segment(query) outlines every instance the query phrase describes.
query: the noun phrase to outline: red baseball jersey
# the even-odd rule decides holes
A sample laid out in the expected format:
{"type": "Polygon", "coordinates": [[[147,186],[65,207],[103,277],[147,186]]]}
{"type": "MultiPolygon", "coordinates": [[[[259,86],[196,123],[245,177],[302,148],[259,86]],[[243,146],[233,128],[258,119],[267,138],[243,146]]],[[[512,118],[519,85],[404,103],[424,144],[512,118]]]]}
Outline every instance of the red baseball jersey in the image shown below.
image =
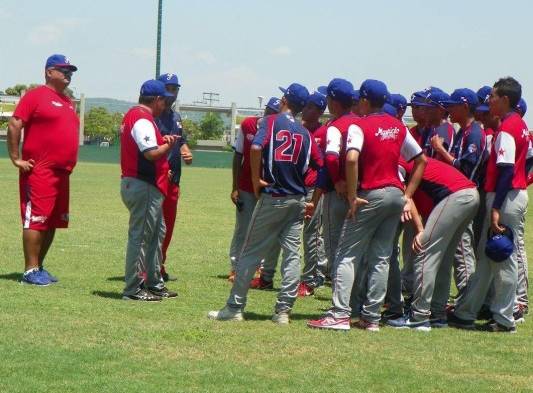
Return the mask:
{"type": "Polygon", "coordinates": [[[165,143],[161,135],[150,110],[142,106],[135,106],[128,111],[123,119],[121,129],[121,163],[122,177],[133,177],[147,182],[158,188],[163,195],[167,195],[168,182],[167,178],[169,169],[167,158],[168,157],[164,156],[157,160],[153,161],[148,160],[144,155],[145,152],[156,149],[161,145],[165,143]]]}
{"type": "Polygon", "coordinates": [[[67,170],[71,172],[76,165],[79,141],[79,120],[72,102],[70,98],[46,86],[41,86],[27,92],[20,100],[14,112],[13,116],[24,122],[24,140],[22,146],[22,160],[34,159],[36,167],[42,167],[67,170]]]}
{"type": "Polygon", "coordinates": [[[485,192],[495,192],[499,171],[498,165],[510,164],[514,165],[514,171],[511,189],[527,189],[526,161],[530,137],[528,129],[526,124],[517,112],[511,112],[502,119],[500,128],[496,133],[493,139],[492,147],[487,166],[485,184],[485,192]]]}
{"type": "MultiPolygon", "coordinates": [[[[427,157],[427,165],[424,171],[422,180],[413,197],[416,206],[420,214],[426,219],[437,204],[453,193],[465,189],[476,188],[475,183],[471,181],[456,168],[439,160],[427,157]]],[[[409,163],[402,159],[399,160],[400,173],[408,178],[411,173],[414,166],[412,162],[409,163]]]]}
{"type": "Polygon", "coordinates": [[[239,189],[250,193],[254,193],[251,178],[250,153],[251,145],[258,128],[258,123],[261,118],[256,116],[251,116],[244,119],[241,123],[240,129],[235,142],[235,151],[243,156],[241,164],[241,170],[239,175],[238,184],[239,189]]]}
{"type": "MultiPolygon", "coordinates": [[[[317,180],[318,171],[314,168],[310,166],[307,171],[305,175],[305,186],[310,188],[315,187],[317,180]]],[[[313,128],[306,126],[310,134],[311,138],[313,138],[317,146],[319,146],[321,139],[319,135],[317,135],[318,131],[322,129],[322,125],[320,122],[317,127],[313,128]]]]}
{"type": "Polygon", "coordinates": [[[401,156],[410,161],[422,153],[422,149],[408,131],[406,126],[398,119],[385,113],[375,113],[362,118],[358,124],[349,129],[347,144],[347,150],[354,149],[360,151],[359,166],[359,188],[363,190],[371,190],[391,186],[403,189],[403,185],[398,174],[398,161],[401,156]]]}

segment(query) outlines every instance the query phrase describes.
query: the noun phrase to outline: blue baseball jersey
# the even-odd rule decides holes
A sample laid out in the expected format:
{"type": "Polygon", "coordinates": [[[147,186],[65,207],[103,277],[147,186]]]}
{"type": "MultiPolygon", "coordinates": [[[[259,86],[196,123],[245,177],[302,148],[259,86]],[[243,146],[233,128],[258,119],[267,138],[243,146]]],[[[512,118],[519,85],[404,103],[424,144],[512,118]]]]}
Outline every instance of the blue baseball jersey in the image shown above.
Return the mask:
{"type": "Polygon", "coordinates": [[[485,134],[479,123],[473,121],[469,126],[464,129],[461,128],[454,137],[454,142],[451,151],[451,153],[455,158],[453,165],[463,173],[467,177],[471,180],[478,182],[479,180],[480,167],[484,157],[485,147],[485,134]]]}
{"type": "Polygon", "coordinates": [[[186,137],[183,133],[181,115],[171,109],[163,112],[160,116],[155,119],[157,125],[162,135],[176,135],[181,137],[179,140],[170,152],[168,156],[168,160],[170,169],[173,173],[172,182],[179,185],[181,174],[181,154],[180,150],[181,146],[187,143],[186,137]]]}
{"type": "Polygon", "coordinates": [[[436,135],[443,138],[443,147],[449,152],[453,142],[454,129],[452,125],[448,122],[444,122],[438,126],[424,129],[423,138],[421,146],[425,154],[429,157],[436,158],[436,153],[431,145],[431,138],[436,135]]]}
{"type": "Polygon", "coordinates": [[[273,195],[306,195],[305,174],[309,165],[320,171],[323,166],[323,160],[315,141],[304,126],[289,113],[287,112],[265,117],[261,123],[252,143],[262,147],[262,162],[263,172],[262,177],[269,185],[261,191],[273,195]]]}

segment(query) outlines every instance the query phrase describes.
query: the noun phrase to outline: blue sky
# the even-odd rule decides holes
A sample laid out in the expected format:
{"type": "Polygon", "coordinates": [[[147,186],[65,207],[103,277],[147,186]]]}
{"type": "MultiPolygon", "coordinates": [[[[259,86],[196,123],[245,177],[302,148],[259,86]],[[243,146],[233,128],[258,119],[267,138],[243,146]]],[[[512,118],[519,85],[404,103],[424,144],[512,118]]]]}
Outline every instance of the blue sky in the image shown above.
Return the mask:
{"type": "MultiPolygon", "coordinates": [[[[335,77],[350,79],[357,87],[366,77],[384,80],[392,91],[407,95],[430,85],[438,86],[449,92],[458,87],[478,88],[486,83],[490,85],[501,76],[512,75],[522,83],[525,98],[533,109],[533,55],[531,49],[533,30],[529,27],[533,8],[533,2],[522,0],[512,2],[451,0],[445,2],[425,1],[282,1],[195,1],[164,0],[162,71],[177,72],[182,82],[180,101],[191,102],[200,98],[203,91],[219,92],[224,105],[234,101],[240,106],[257,105],[257,96],[278,95],[277,86],[297,81],[313,89],[335,77]]],[[[90,97],[106,97],[135,100],[141,83],[154,76],[157,0],[102,0],[58,2],[3,0],[0,4],[0,24],[2,28],[0,72],[0,89],[19,83],[42,82],[44,61],[50,53],[65,53],[80,69],[71,83],[77,94],[83,92],[90,97]]],[[[533,112],[525,117],[533,123],[533,112]]]]}

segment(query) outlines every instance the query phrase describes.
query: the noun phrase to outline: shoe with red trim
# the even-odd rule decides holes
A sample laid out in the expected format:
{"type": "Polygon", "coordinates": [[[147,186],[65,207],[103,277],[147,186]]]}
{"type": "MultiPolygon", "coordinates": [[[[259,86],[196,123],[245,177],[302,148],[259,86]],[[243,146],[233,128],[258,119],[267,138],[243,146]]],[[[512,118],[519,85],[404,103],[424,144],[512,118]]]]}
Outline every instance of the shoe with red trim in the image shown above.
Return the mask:
{"type": "Polygon", "coordinates": [[[365,319],[359,319],[354,325],[356,328],[369,331],[372,332],[379,332],[380,328],[378,323],[366,321],[365,319]]]}
{"type": "Polygon", "coordinates": [[[302,297],[311,296],[314,294],[314,289],[305,282],[300,282],[298,290],[298,297],[302,297]]]}
{"type": "Polygon", "coordinates": [[[350,330],[350,317],[340,318],[336,318],[332,316],[327,315],[315,320],[311,320],[307,322],[307,326],[311,328],[321,329],[338,330],[343,330],[345,331],[350,330]]]}
{"type": "Polygon", "coordinates": [[[273,288],[273,282],[264,280],[263,277],[260,276],[255,278],[250,282],[250,287],[251,289],[264,290],[272,290],[273,288]]]}

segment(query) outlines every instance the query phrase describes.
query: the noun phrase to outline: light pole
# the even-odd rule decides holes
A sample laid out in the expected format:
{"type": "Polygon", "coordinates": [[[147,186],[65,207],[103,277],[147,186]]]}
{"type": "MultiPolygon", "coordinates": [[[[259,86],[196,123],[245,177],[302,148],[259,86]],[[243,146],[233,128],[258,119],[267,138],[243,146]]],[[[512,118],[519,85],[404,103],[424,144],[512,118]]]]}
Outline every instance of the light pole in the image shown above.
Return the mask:
{"type": "Polygon", "coordinates": [[[259,106],[259,108],[262,108],[262,104],[264,97],[262,96],[258,96],[259,106]]]}
{"type": "Polygon", "coordinates": [[[157,79],[160,74],[160,69],[161,47],[161,37],[162,15],[162,4],[163,0],[159,0],[158,3],[158,13],[157,34],[157,39],[156,60],[156,73],[155,78],[157,79]]]}

